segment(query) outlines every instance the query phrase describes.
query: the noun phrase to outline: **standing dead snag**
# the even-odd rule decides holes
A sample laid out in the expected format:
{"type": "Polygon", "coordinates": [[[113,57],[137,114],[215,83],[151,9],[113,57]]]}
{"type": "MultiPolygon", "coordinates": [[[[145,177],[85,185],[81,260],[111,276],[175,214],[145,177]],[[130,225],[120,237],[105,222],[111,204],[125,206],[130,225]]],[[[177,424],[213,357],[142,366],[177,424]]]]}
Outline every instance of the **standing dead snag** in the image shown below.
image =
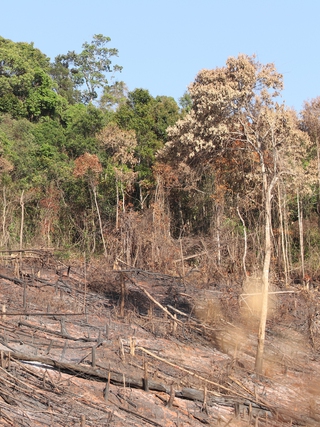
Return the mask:
{"type": "Polygon", "coordinates": [[[136,339],[135,337],[130,337],[130,354],[133,358],[135,355],[136,339]]]}
{"type": "MultiPolygon", "coordinates": [[[[23,247],[23,238],[24,220],[25,209],[24,198],[24,190],[22,190],[21,197],[20,197],[21,215],[20,233],[20,245],[19,247],[21,251],[23,247]]],[[[20,261],[22,256],[20,252],[20,261]]]]}
{"type": "Polygon", "coordinates": [[[175,391],[173,383],[170,387],[170,396],[168,401],[166,405],[166,408],[167,406],[170,410],[172,408],[175,396],[175,391]]]}
{"type": "Polygon", "coordinates": [[[86,425],[86,417],[85,415],[81,415],[80,417],[81,427],[85,427],[86,425]]]}
{"type": "Polygon", "coordinates": [[[6,305],[4,304],[2,304],[2,313],[1,317],[4,322],[6,319],[6,305]]]}
{"type": "Polygon", "coordinates": [[[149,386],[148,373],[148,364],[145,360],[144,362],[144,370],[143,387],[146,392],[150,391],[149,390],[149,386]]]}
{"type": "Polygon", "coordinates": [[[26,287],[26,285],[27,287],[26,282],[24,282],[23,287],[23,309],[26,310],[27,306],[27,296],[26,287]]]}
{"type": "Polygon", "coordinates": [[[121,292],[120,309],[120,317],[124,317],[125,302],[126,292],[125,277],[121,272],[120,274],[120,280],[121,292]]]}
{"type": "Polygon", "coordinates": [[[204,388],[203,397],[202,411],[203,411],[207,414],[208,414],[207,401],[207,387],[205,384],[204,388]]]}
{"type": "Polygon", "coordinates": [[[92,348],[92,354],[91,356],[92,362],[91,364],[94,369],[96,366],[96,348],[94,345],[92,348]]]}
{"type": "Polygon", "coordinates": [[[110,373],[110,369],[109,369],[107,382],[103,392],[104,394],[104,398],[105,402],[107,402],[109,397],[110,385],[111,374],[110,373]]]}
{"type": "Polygon", "coordinates": [[[65,341],[61,355],[60,360],[63,361],[65,357],[66,349],[67,351],[68,342],[66,339],[65,341]]]}
{"type": "Polygon", "coordinates": [[[61,335],[64,336],[68,336],[68,333],[66,329],[65,323],[65,319],[63,316],[60,320],[61,335]]]}

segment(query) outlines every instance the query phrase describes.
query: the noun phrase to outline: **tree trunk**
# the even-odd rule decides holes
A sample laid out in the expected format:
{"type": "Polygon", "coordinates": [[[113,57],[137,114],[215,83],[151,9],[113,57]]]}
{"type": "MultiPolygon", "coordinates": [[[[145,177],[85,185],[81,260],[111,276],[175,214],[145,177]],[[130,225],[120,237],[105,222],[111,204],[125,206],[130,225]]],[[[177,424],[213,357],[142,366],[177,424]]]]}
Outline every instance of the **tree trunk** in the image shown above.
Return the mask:
{"type": "Polygon", "coordinates": [[[265,203],[265,231],[264,260],[262,278],[262,294],[261,311],[258,335],[258,343],[255,364],[255,370],[257,374],[262,374],[263,364],[263,359],[265,339],[265,332],[267,319],[268,309],[269,276],[270,265],[271,261],[271,233],[272,229],[271,220],[271,207],[272,191],[276,178],[269,185],[267,178],[267,174],[265,165],[262,161],[261,168],[262,166],[263,188],[265,203]]]}
{"type": "Polygon", "coordinates": [[[301,267],[302,281],[304,280],[305,276],[305,271],[304,252],[304,246],[303,227],[303,215],[301,207],[301,203],[299,195],[299,192],[297,192],[297,200],[298,214],[299,234],[300,253],[301,261],[301,267]]]}
{"type": "Polygon", "coordinates": [[[315,146],[316,144],[317,154],[317,159],[318,177],[318,204],[317,211],[318,209],[318,214],[320,214],[320,179],[320,148],[318,139],[316,136],[315,146]]]}
{"type": "Polygon", "coordinates": [[[126,210],[125,209],[125,195],[124,186],[122,182],[121,181],[121,186],[122,202],[122,210],[124,214],[126,210]]]}
{"type": "Polygon", "coordinates": [[[242,223],[244,232],[244,245],[243,262],[243,267],[245,275],[246,278],[247,276],[246,260],[247,252],[247,231],[244,219],[243,218],[240,213],[239,207],[237,205],[237,212],[240,219],[242,223]]]}
{"type": "Polygon", "coordinates": [[[97,200],[96,186],[92,184],[92,189],[94,197],[95,204],[97,212],[99,222],[100,232],[104,250],[105,257],[107,257],[107,250],[105,241],[103,233],[103,229],[102,222],[101,218],[100,211],[97,200]]]}
{"type": "Polygon", "coordinates": [[[20,242],[19,249],[22,250],[23,248],[23,237],[24,219],[24,190],[22,190],[21,197],[20,197],[21,215],[20,233],[20,242]]]}
{"type": "Polygon", "coordinates": [[[118,184],[118,180],[116,177],[116,230],[118,230],[119,226],[119,191],[118,184]]]}
{"type": "Polygon", "coordinates": [[[216,230],[217,248],[217,265],[220,266],[221,264],[221,248],[220,229],[220,218],[221,208],[218,204],[216,207],[216,230]]]}
{"type": "Polygon", "coordinates": [[[140,181],[138,184],[139,188],[139,195],[140,205],[140,209],[143,210],[145,206],[145,203],[149,195],[148,191],[144,197],[143,192],[142,186],[140,181]]]}
{"type": "Polygon", "coordinates": [[[285,210],[285,206],[282,206],[282,202],[281,189],[279,183],[278,184],[278,200],[279,212],[280,234],[280,241],[283,264],[285,279],[285,286],[287,287],[289,283],[289,272],[288,257],[287,253],[288,253],[287,241],[285,235],[285,231],[284,222],[285,212],[282,212],[285,210]]]}
{"type": "Polygon", "coordinates": [[[3,191],[3,200],[2,219],[2,242],[1,246],[7,246],[7,234],[6,230],[7,214],[7,208],[6,191],[6,187],[4,184],[3,191]]]}

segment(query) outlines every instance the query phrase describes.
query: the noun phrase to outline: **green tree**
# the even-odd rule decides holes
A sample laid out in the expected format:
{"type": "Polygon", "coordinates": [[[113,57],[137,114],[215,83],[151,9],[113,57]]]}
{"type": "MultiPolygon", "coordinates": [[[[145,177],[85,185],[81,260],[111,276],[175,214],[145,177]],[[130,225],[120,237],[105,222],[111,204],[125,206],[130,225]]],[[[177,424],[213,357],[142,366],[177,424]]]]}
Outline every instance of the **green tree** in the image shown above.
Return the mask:
{"type": "Polygon", "coordinates": [[[107,46],[111,39],[101,34],[93,35],[91,43],[85,42],[82,46],[83,50],[79,53],[71,51],[64,55],[60,55],[55,58],[55,62],[52,66],[52,75],[56,78],[58,85],[58,89],[61,94],[65,94],[71,102],[77,101],[80,89],[82,101],[86,104],[91,102],[98,98],[98,90],[108,85],[108,80],[107,75],[114,72],[121,71],[122,67],[118,65],[112,65],[111,57],[118,56],[118,50],[114,48],[108,48],[107,46]],[[71,80],[73,83],[73,89],[70,84],[71,80]]]}
{"type": "Polygon", "coordinates": [[[50,66],[50,69],[49,73],[56,85],[56,92],[60,95],[67,100],[67,103],[72,105],[77,103],[81,103],[82,99],[81,91],[76,87],[78,87],[75,83],[73,76],[68,67],[68,63],[66,61],[60,60],[58,56],[50,66]]]}
{"type": "Polygon", "coordinates": [[[108,85],[104,86],[103,93],[99,102],[100,108],[113,111],[115,110],[126,102],[128,94],[128,89],[126,85],[123,81],[115,81],[112,85],[108,85]]]}
{"type": "Polygon", "coordinates": [[[66,128],[65,132],[66,136],[66,143],[65,148],[68,155],[73,159],[80,156],[86,152],[97,153],[98,147],[95,135],[103,128],[106,119],[105,116],[101,110],[92,104],[86,105],[80,104],[76,104],[69,107],[65,112],[63,119],[64,124],[66,128]]]}
{"type": "Polygon", "coordinates": [[[64,100],[54,91],[55,85],[49,74],[49,58],[31,44],[19,42],[15,43],[10,40],[0,37],[0,112],[9,113],[14,117],[25,117],[31,120],[37,120],[42,116],[47,116],[54,117],[62,112],[65,105],[64,100]]]}
{"type": "Polygon", "coordinates": [[[158,96],[154,98],[150,95],[149,91],[144,89],[136,89],[129,93],[126,103],[120,106],[116,112],[114,119],[120,128],[127,130],[134,130],[136,135],[137,143],[135,154],[137,162],[135,169],[139,175],[138,185],[139,187],[139,197],[141,208],[147,196],[148,198],[149,189],[153,184],[153,180],[152,167],[155,161],[155,156],[158,150],[162,148],[167,139],[167,135],[166,131],[167,127],[174,124],[179,119],[179,109],[174,99],[166,96],[158,96]],[[146,194],[143,194],[145,188],[146,194]]]}
{"type": "Polygon", "coordinates": [[[154,100],[154,104],[153,111],[154,121],[153,130],[158,140],[163,144],[168,140],[167,131],[168,127],[176,123],[179,118],[180,118],[178,106],[174,98],[165,96],[157,96],[154,100]]]}
{"type": "Polygon", "coordinates": [[[183,115],[190,112],[192,107],[192,99],[190,94],[187,90],[183,95],[183,96],[179,98],[179,104],[181,108],[181,111],[183,115]]]}

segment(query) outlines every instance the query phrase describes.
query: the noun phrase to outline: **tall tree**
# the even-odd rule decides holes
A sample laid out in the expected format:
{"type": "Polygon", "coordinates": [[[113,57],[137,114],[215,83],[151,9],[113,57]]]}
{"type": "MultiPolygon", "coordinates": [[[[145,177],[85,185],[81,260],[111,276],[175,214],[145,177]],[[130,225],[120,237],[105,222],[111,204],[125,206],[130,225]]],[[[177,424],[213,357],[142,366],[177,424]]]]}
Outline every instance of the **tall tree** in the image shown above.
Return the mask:
{"type": "Polygon", "coordinates": [[[52,117],[61,113],[65,105],[64,100],[54,91],[55,85],[49,74],[49,58],[32,44],[24,43],[20,42],[16,43],[10,40],[0,37],[0,112],[8,113],[15,117],[25,117],[31,120],[37,120],[42,116],[48,116],[52,117]]]}
{"type": "Polygon", "coordinates": [[[189,92],[187,90],[183,95],[183,96],[179,98],[179,104],[183,115],[188,113],[191,111],[192,105],[192,99],[189,92]]]}
{"type": "Polygon", "coordinates": [[[297,175],[302,172],[301,163],[306,157],[309,141],[306,135],[298,129],[298,123],[294,114],[275,101],[282,87],[282,77],[276,70],[273,64],[262,65],[253,57],[241,54],[236,58],[229,58],[225,67],[201,71],[189,88],[190,95],[192,99],[192,109],[187,115],[168,131],[169,140],[159,155],[160,159],[186,165],[203,173],[208,164],[212,164],[216,172],[215,176],[220,178],[236,194],[249,192],[255,191],[256,202],[263,208],[264,222],[264,250],[262,268],[262,297],[261,312],[255,368],[258,373],[262,373],[262,367],[268,306],[269,275],[272,249],[272,201],[277,181],[285,175],[297,175]],[[234,175],[230,177],[229,161],[233,164],[232,158],[238,158],[241,162],[234,175]],[[292,164],[296,168],[292,172],[292,164]]]}
{"type": "Polygon", "coordinates": [[[75,165],[74,169],[73,174],[76,178],[85,178],[87,181],[92,192],[94,199],[94,203],[98,217],[100,233],[103,246],[104,252],[105,257],[107,257],[107,249],[106,242],[104,237],[102,220],[97,196],[97,187],[99,180],[99,176],[102,171],[102,167],[100,161],[96,155],[92,155],[88,153],[85,153],[79,157],[75,161],[75,165]]]}
{"type": "Polygon", "coordinates": [[[66,60],[62,60],[61,56],[57,56],[52,64],[51,64],[49,73],[56,85],[56,92],[60,95],[67,100],[68,104],[72,104],[71,105],[82,102],[82,96],[81,92],[76,83],[73,75],[70,71],[68,63],[66,60]]]}
{"type": "Polygon", "coordinates": [[[320,216],[320,96],[304,103],[304,107],[301,113],[302,120],[301,121],[301,125],[302,129],[308,133],[310,137],[314,147],[316,155],[317,162],[318,182],[318,202],[317,211],[320,216]]]}
{"type": "Polygon", "coordinates": [[[109,125],[103,128],[97,136],[97,140],[102,144],[112,162],[112,167],[115,175],[116,187],[116,229],[118,229],[119,223],[119,203],[120,201],[119,192],[122,196],[122,209],[125,213],[125,193],[131,190],[137,174],[132,170],[137,161],[134,155],[134,151],[137,143],[134,131],[121,130],[117,125],[110,123],[109,125]]]}
{"type": "Polygon", "coordinates": [[[64,55],[60,55],[55,58],[55,62],[52,66],[52,74],[57,80],[60,93],[68,94],[69,99],[77,98],[79,93],[75,91],[72,93],[70,86],[70,81],[72,81],[76,90],[81,91],[81,95],[83,103],[88,103],[93,101],[98,98],[98,90],[109,84],[107,76],[111,73],[121,71],[122,67],[118,65],[112,65],[111,57],[118,56],[118,50],[114,48],[108,48],[107,46],[111,39],[101,34],[95,34],[91,43],[85,42],[82,46],[83,50],[79,53],[71,51],[64,55]]]}
{"type": "Polygon", "coordinates": [[[100,100],[99,104],[100,108],[105,109],[109,111],[114,111],[126,102],[128,94],[128,89],[126,85],[123,81],[115,81],[113,84],[104,86],[103,93],[100,100]]]}
{"type": "Polygon", "coordinates": [[[65,129],[66,137],[66,143],[65,147],[68,154],[71,158],[78,157],[86,152],[97,153],[98,149],[97,143],[95,136],[104,126],[105,117],[102,111],[93,104],[86,105],[80,104],[70,105],[66,110],[63,116],[63,120],[66,130],[65,129]]]}
{"type": "Polygon", "coordinates": [[[136,135],[137,143],[135,154],[137,161],[135,169],[139,175],[139,196],[141,207],[143,207],[144,201],[147,196],[143,194],[144,189],[148,189],[152,181],[152,166],[154,165],[156,152],[162,148],[167,139],[166,129],[175,123],[179,117],[179,109],[177,104],[173,98],[164,96],[152,97],[148,90],[139,88],[129,93],[126,102],[118,108],[115,114],[115,121],[121,129],[128,130],[134,130],[136,135]]]}
{"type": "Polygon", "coordinates": [[[142,89],[136,89],[129,93],[126,103],[119,108],[115,115],[115,119],[120,128],[128,130],[135,130],[138,144],[136,152],[139,163],[144,165],[150,168],[154,162],[156,151],[162,148],[167,139],[166,129],[177,121],[179,117],[179,109],[174,99],[170,97],[162,96],[152,97],[148,90],[142,89]]]}

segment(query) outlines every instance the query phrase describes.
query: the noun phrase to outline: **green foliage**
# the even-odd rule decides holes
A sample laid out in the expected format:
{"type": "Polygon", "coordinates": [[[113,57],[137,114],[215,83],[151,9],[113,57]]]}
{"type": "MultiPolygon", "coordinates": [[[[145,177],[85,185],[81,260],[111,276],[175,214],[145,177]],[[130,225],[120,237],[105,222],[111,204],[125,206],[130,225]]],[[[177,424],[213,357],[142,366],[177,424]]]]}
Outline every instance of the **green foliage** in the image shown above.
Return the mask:
{"type": "Polygon", "coordinates": [[[105,116],[101,110],[91,104],[87,106],[81,104],[77,104],[69,107],[66,111],[63,118],[66,129],[66,141],[65,148],[68,156],[74,159],[87,152],[92,153],[97,153],[98,149],[98,145],[95,136],[103,127],[105,123],[105,116]]]}
{"type": "Polygon", "coordinates": [[[86,104],[91,102],[98,98],[98,90],[108,84],[107,74],[122,70],[122,66],[112,65],[111,57],[118,56],[118,50],[114,48],[108,48],[107,45],[112,39],[101,34],[93,35],[91,43],[85,42],[82,46],[83,50],[78,54],[74,51],[70,51],[64,55],[60,55],[55,58],[55,62],[52,67],[52,75],[57,81],[60,93],[66,95],[71,102],[77,99],[80,92],[82,102],[86,104]]]}
{"type": "Polygon", "coordinates": [[[33,175],[36,171],[36,166],[33,162],[32,156],[30,154],[34,146],[34,137],[32,133],[33,125],[28,120],[24,119],[15,120],[8,116],[1,116],[0,129],[6,137],[5,142],[3,146],[4,154],[14,166],[14,170],[11,174],[14,181],[19,181],[21,184],[31,180],[33,175]]]}
{"type": "Polygon", "coordinates": [[[115,115],[115,119],[120,128],[129,130],[131,129],[135,130],[138,143],[136,153],[141,171],[146,167],[149,168],[153,165],[156,153],[163,145],[166,141],[167,137],[166,132],[167,127],[174,124],[179,119],[179,110],[177,105],[173,98],[163,96],[159,96],[155,98],[151,96],[148,90],[141,89],[137,89],[128,94],[127,102],[118,109],[115,115]]]}
{"type": "Polygon", "coordinates": [[[183,96],[179,98],[179,104],[181,108],[181,112],[183,116],[184,115],[190,112],[192,108],[192,98],[189,92],[187,91],[186,91],[183,96]]]}
{"type": "Polygon", "coordinates": [[[40,120],[33,128],[33,133],[39,145],[44,143],[48,143],[57,149],[64,151],[65,147],[67,143],[66,130],[58,121],[45,117],[40,120]]]}
{"type": "Polygon", "coordinates": [[[56,85],[56,92],[60,95],[66,100],[68,104],[73,105],[77,103],[81,103],[81,91],[76,87],[75,83],[72,78],[72,74],[69,69],[67,64],[62,61],[57,57],[54,63],[51,64],[50,68],[49,73],[56,85]]]}
{"type": "Polygon", "coordinates": [[[11,114],[14,118],[24,117],[34,121],[41,116],[48,116],[53,117],[61,112],[65,105],[63,100],[54,90],[55,86],[51,78],[48,74],[49,68],[49,59],[31,44],[25,43],[16,43],[0,37],[0,112],[11,114]]]}
{"type": "Polygon", "coordinates": [[[100,100],[99,104],[100,108],[105,109],[111,111],[115,110],[126,102],[127,98],[128,90],[126,84],[122,81],[115,81],[112,85],[108,85],[104,86],[103,93],[100,100]]]}
{"type": "Polygon", "coordinates": [[[2,118],[0,125],[0,132],[6,136],[5,143],[3,146],[4,153],[13,165],[14,169],[11,173],[12,179],[22,188],[30,188],[34,186],[44,188],[49,180],[62,181],[69,172],[68,158],[61,148],[65,145],[66,141],[63,128],[56,122],[48,118],[41,121],[39,123],[33,124],[24,119],[15,120],[7,116],[2,118]]]}
{"type": "Polygon", "coordinates": [[[175,124],[179,118],[179,111],[178,106],[176,102],[172,97],[162,96],[156,96],[154,104],[154,122],[153,129],[158,139],[164,143],[168,140],[167,132],[167,128],[175,124]]]}
{"type": "Polygon", "coordinates": [[[33,86],[30,90],[29,95],[25,103],[28,113],[28,117],[33,120],[41,117],[46,116],[54,118],[55,116],[61,114],[66,107],[66,102],[60,97],[52,90],[52,81],[48,74],[46,74],[43,70],[37,69],[39,70],[35,70],[33,86]]]}
{"type": "Polygon", "coordinates": [[[138,194],[134,196],[136,200],[142,200],[146,197],[141,193],[144,191],[148,194],[151,188],[155,185],[153,177],[152,168],[155,162],[155,157],[158,150],[162,148],[167,139],[166,131],[167,127],[174,124],[179,118],[179,109],[173,98],[162,96],[154,98],[150,95],[149,91],[144,89],[136,89],[128,94],[127,101],[119,107],[115,113],[114,120],[120,128],[127,130],[134,130],[136,135],[137,143],[135,150],[136,163],[134,169],[138,174],[137,184],[136,189],[138,194]]]}

